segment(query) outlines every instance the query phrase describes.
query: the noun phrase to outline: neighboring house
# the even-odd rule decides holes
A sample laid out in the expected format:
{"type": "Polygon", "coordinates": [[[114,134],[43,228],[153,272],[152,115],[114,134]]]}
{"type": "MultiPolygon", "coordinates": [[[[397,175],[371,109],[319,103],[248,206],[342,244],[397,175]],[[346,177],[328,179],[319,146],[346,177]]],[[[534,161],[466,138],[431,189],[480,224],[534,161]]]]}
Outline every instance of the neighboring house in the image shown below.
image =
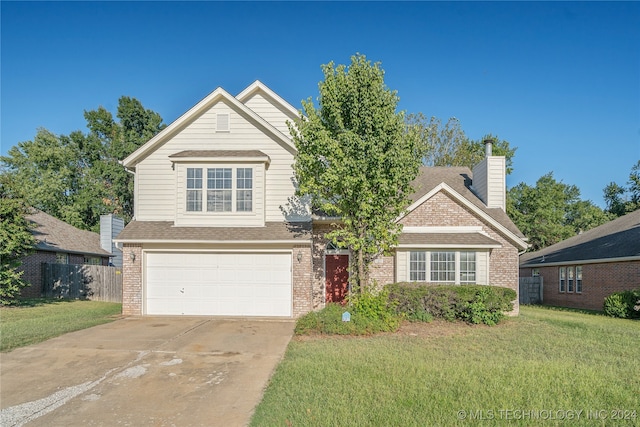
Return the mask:
{"type": "Polygon", "coordinates": [[[32,286],[22,289],[21,297],[40,297],[42,293],[42,263],[108,265],[111,254],[100,247],[100,234],[78,229],[56,218],[41,211],[35,210],[32,214],[26,216],[31,224],[33,234],[37,242],[34,252],[23,259],[20,270],[24,271],[22,278],[32,286]]]}
{"type": "MultiPolygon", "coordinates": [[[[311,215],[307,204],[295,197],[293,166],[296,150],[286,125],[299,115],[296,109],[257,80],[235,97],[219,87],[122,162],[135,175],[134,218],[115,240],[123,248],[123,313],[128,315],[169,314],[295,317],[324,306],[327,301],[341,301],[346,294],[348,252],[335,247],[324,237],[334,220],[311,215]]],[[[413,281],[487,284],[518,288],[518,253],[527,247],[524,237],[505,214],[505,185],[504,158],[490,155],[475,169],[474,193],[471,189],[471,171],[467,168],[423,168],[416,182],[416,194],[407,214],[398,219],[405,227],[395,255],[380,258],[373,265],[370,277],[380,285],[396,281],[413,281]]]]}
{"type": "Polygon", "coordinates": [[[520,259],[520,273],[521,277],[541,276],[543,280],[543,303],[550,305],[597,310],[602,310],[605,297],[615,292],[640,288],[640,209],[600,226],[538,251],[522,255],[520,259]]]}

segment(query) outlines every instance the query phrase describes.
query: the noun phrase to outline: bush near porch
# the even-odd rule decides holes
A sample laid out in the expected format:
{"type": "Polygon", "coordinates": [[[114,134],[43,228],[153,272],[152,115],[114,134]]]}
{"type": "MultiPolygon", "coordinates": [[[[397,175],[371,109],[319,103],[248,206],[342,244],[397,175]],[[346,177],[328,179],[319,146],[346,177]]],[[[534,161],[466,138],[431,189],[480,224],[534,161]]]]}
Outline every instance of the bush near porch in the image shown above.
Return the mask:
{"type": "Polygon", "coordinates": [[[345,335],[366,335],[381,332],[391,332],[397,330],[403,318],[411,321],[430,322],[435,318],[450,321],[463,321],[473,324],[494,325],[506,317],[504,313],[513,310],[512,302],[516,297],[515,291],[502,287],[471,285],[427,285],[412,283],[398,283],[385,286],[378,294],[366,291],[348,296],[345,306],[331,302],[322,310],[309,313],[299,319],[295,327],[296,334],[301,335],[315,333],[345,335]],[[351,321],[343,321],[344,312],[349,312],[351,321]]]}

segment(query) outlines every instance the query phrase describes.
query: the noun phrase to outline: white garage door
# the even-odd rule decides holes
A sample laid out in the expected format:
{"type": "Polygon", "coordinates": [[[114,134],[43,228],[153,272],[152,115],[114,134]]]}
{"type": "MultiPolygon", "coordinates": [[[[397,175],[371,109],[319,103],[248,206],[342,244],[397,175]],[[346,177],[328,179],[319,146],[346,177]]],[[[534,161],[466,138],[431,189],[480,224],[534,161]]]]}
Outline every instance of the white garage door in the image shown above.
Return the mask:
{"type": "Polygon", "coordinates": [[[292,297],[291,266],[291,255],[286,253],[146,253],[146,314],[254,316],[291,316],[292,297]]]}

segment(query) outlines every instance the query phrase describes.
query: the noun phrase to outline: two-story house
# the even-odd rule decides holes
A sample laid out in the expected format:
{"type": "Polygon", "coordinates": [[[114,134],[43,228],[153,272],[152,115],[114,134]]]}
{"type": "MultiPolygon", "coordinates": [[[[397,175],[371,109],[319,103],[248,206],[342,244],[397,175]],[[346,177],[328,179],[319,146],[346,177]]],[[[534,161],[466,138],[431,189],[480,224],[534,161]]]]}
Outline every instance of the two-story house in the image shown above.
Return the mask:
{"type": "MultiPolygon", "coordinates": [[[[335,220],[313,216],[306,205],[296,198],[292,167],[297,153],[286,125],[300,114],[296,109],[257,80],[235,97],[219,87],[124,160],[123,165],[135,175],[135,217],[116,239],[124,251],[123,313],[128,315],[163,314],[296,317],[345,297],[349,252],[334,247],[323,235],[335,220]]],[[[518,252],[526,248],[525,238],[505,214],[505,183],[504,158],[489,154],[472,172],[467,168],[423,168],[415,184],[414,202],[400,221],[405,228],[394,255],[380,258],[373,266],[371,275],[380,285],[395,281],[412,281],[487,284],[518,288],[518,252]]]]}

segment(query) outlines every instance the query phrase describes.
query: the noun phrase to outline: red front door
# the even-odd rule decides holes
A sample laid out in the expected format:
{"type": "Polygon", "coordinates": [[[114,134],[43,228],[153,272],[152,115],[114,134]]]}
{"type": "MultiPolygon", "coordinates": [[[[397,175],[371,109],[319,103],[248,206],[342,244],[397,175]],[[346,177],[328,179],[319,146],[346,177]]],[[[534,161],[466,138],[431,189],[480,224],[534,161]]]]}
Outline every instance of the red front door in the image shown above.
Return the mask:
{"type": "Polygon", "coordinates": [[[325,262],[326,292],[326,302],[333,302],[342,303],[348,291],[348,281],[349,277],[348,272],[349,255],[326,255],[325,262]]]}

